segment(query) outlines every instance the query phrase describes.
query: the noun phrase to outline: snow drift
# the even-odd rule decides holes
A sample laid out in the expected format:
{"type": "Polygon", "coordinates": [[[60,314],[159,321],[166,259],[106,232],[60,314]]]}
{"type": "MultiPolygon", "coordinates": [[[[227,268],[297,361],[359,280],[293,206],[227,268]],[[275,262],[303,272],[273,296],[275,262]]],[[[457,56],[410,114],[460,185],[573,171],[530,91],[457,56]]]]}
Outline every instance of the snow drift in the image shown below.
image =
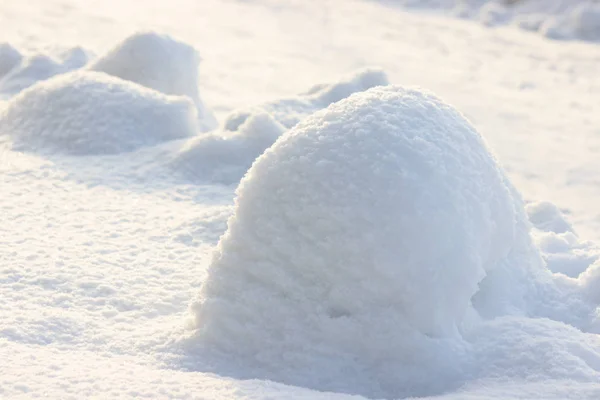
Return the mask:
{"type": "Polygon", "coordinates": [[[217,132],[200,136],[189,141],[186,145],[176,156],[171,164],[174,169],[181,172],[189,179],[196,182],[213,182],[227,184],[238,183],[256,158],[275,142],[278,137],[285,131],[285,127],[278,123],[269,114],[259,112],[248,117],[236,132],[217,132]]]}
{"type": "Polygon", "coordinates": [[[525,273],[514,274],[509,270],[537,268],[539,256],[530,241],[523,206],[476,130],[456,111],[431,94],[397,87],[381,87],[355,94],[304,120],[281,138],[255,162],[239,186],[234,216],[229,221],[227,233],[222,237],[197,302],[193,306],[197,330],[193,341],[196,351],[214,352],[242,368],[244,377],[261,377],[319,389],[388,397],[435,394],[459,384],[466,350],[458,329],[475,314],[470,302],[487,274],[490,301],[480,302],[479,307],[495,305],[497,294],[507,295],[525,273]],[[498,284],[509,288],[492,291],[498,284]],[[488,275],[498,269],[505,271],[497,275],[488,275]]]}
{"type": "Polygon", "coordinates": [[[188,137],[196,134],[196,114],[192,103],[185,97],[168,96],[141,86],[100,73],[92,72],[74,72],[40,82],[14,97],[0,115],[0,136],[9,136],[16,151],[47,151],[77,155],[118,153],[174,139],[188,137]]]}
{"type": "Polygon", "coordinates": [[[200,128],[204,131],[213,130],[217,125],[214,115],[205,107],[200,98],[198,80],[198,68],[200,57],[195,49],[166,35],[162,35],[152,32],[142,32],[130,36],[107,53],[96,60],[89,66],[90,70],[103,72],[147,87],[169,95],[175,95],[186,96],[193,100],[197,107],[200,128]]]}
{"type": "Polygon", "coordinates": [[[305,93],[288,98],[278,99],[268,103],[248,109],[235,110],[226,119],[224,126],[225,130],[235,131],[249,117],[258,112],[266,112],[270,114],[280,123],[287,128],[291,128],[303,119],[311,114],[347,97],[354,93],[361,92],[373,87],[387,85],[389,82],[387,76],[383,70],[376,68],[366,68],[348,75],[337,82],[325,84],[317,84],[305,93]]]}

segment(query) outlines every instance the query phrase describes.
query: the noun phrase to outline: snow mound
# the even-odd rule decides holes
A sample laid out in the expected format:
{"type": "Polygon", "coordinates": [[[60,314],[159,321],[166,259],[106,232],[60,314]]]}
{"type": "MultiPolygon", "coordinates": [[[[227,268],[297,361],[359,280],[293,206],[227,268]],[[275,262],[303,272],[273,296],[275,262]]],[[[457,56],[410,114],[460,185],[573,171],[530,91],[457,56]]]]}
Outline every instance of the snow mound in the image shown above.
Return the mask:
{"type": "Polygon", "coordinates": [[[246,110],[236,110],[228,116],[224,124],[226,130],[235,131],[251,115],[262,111],[273,115],[276,120],[287,128],[291,128],[304,118],[311,114],[347,97],[354,93],[361,92],[376,86],[384,86],[390,84],[384,71],[378,68],[367,68],[355,72],[334,83],[315,85],[307,92],[294,97],[280,99],[246,110]]]}
{"type": "Polygon", "coordinates": [[[37,54],[23,58],[20,62],[12,67],[0,80],[0,94],[6,96],[10,97],[20,92],[36,83],[67,72],[83,67],[87,62],[88,58],[87,54],[80,47],[68,50],[57,58],[42,54],[37,54]]]}
{"type": "Polygon", "coordinates": [[[434,96],[420,91],[395,87],[379,87],[353,95],[308,118],[286,133],[254,163],[238,187],[235,211],[220,242],[197,301],[192,306],[197,330],[191,341],[194,355],[206,351],[241,367],[244,378],[259,377],[322,390],[356,393],[372,397],[422,396],[435,394],[459,384],[465,347],[458,330],[468,316],[475,312],[469,303],[487,273],[506,264],[513,251],[529,250],[528,225],[517,223],[525,213],[479,134],[459,113],[434,96]]]}
{"type": "Polygon", "coordinates": [[[213,114],[205,107],[200,99],[198,81],[198,66],[200,58],[196,50],[192,47],[168,36],[150,32],[143,32],[132,35],[117,45],[105,55],[99,58],[89,66],[90,70],[103,72],[116,77],[133,82],[169,95],[177,95],[186,96],[193,100],[198,109],[199,126],[202,131],[212,130],[217,126],[217,122],[213,114]]]}
{"type": "Polygon", "coordinates": [[[20,53],[10,45],[6,43],[0,43],[0,79],[5,75],[12,69],[21,62],[22,57],[20,53]]]}
{"type": "Polygon", "coordinates": [[[193,181],[208,182],[215,182],[229,184],[238,182],[243,176],[256,158],[275,142],[275,140],[285,132],[285,128],[266,113],[256,113],[246,119],[236,132],[221,132],[204,135],[193,139],[183,148],[173,161],[172,166],[193,181]]]}
{"type": "Polygon", "coordinates": [[[135,84],[95,72],[74,72],[41,82],[24,91],[10,101],[0,116],[0,136],[6,135],[12,139],[13,149],[21,151],[49,151],[76,155],[118,153],[169,140],[193,136],[196,132],[194,105],[185,97],[167,96],[135,84]]]}

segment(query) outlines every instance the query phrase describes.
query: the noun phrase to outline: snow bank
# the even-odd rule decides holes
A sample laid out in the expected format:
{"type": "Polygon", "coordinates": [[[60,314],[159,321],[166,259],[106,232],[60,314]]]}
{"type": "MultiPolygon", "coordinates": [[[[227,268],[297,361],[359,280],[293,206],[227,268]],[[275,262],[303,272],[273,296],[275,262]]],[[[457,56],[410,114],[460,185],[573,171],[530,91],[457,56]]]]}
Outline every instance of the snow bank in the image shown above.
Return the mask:
{"type": "Polygon", "coordinates": [[[389,81],[385,72],[378,68],[367,68],[355,72],[334,83],[314,85],[308,92],[292,97],[280,99],[246,110],[237,110],[231,113],[226,119],[224,126],[225,130],[235,131],[249,116],[258,112],[266,112],[271,115],[280,123],[287,128],[291,128],[304,118],[311,114],[347,97],[354,93],[361,92],[373,87],[388,85],[389,81]]]}
{"type": "Polygon", "coordinates": [[[198,66],[200,58],[196,50],[192,47],[168,36],[150,32],[143,32],[130,36],[116,46],[106,54],[95,61],[89,66],[90,70],[103,72],[147,87],[169,95],[177,95],[186,96],[193,100],[198,109],[199,124],[202,131],[213,130],[218,125],[214,116],[203,104],[198,93],[198,66]]]}
{"type": "Polygon", "coordinates": [[[236,132],[218,132],[201,136],[193,139],[179,152],[172,163],[172,167],[181,172],[191,180],[201,182],[215,182],[227,184],[238,183],[256,158],[262,154],[286,129],[266,113],[258,113],[250,116],[243,122],[236,132]]]}
{"type": "Polygon", "coordinates": [[[85,154],[118,153],[169,140],[191,136],[196,133],[195,111],[191,102],[183,97],[167,96],[135,84],[95,72],[74,72],[41,82],[24,91],[10,101],[0,116],[0,135],[8,135],[12,140],[14,149],[21,151],[52,151],[71,154],[85,154]]]}
{"type": "MultiPolygon", "coordinates": [[[[432,395],[460,384],[466,349],[458,331],[467,317],[474,313],[470,303],[487,274],[497,269],[509,270],[511,261],[519,261],[518,269],[528,271],[528,251],[533,252],[522,206],[478,133],[459,113],[430,94],[396,87],[379,87],[351,96],[310,117],[285,134],[255,162],[239,186],[235,212],[220,242],[198,300],[193,306],[197,331],[192,341],[195,352],[216,352],[229,366],[237,364],[243,377],[260,377],[323,390],[349,392],[374,397],[432,395]]],[[[486,285],[518,286],[505,271],[486,285]]]]}
{"type": "Polygon", "coordinates": [[[12,69],[21,62],[22,57],[20,53],[15,49],[7,43],[0,43],[0,79],[5,75],[12,69]]]}

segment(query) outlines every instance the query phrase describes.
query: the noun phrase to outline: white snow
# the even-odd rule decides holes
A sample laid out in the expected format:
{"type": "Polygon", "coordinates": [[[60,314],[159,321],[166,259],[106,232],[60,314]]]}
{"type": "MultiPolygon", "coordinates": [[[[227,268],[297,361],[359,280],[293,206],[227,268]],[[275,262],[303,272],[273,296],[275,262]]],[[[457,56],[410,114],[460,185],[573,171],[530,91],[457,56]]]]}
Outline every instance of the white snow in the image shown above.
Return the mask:
{"type": "Polygon", "coordinates": [[[245,121],[239,126],[235,132],[221,131],[197,137],[190,140],[175,157],[171,165],[175,170],[183,173],[185,177],[195,182],[211,182],[227,184],[238,183],[257,157],[273,144],[278,137],[285,131],[284,127],[267,114],[263,112],[257,112],[246,117],[245,121]]]}
{"type": "Polygon", "coordinates": [[[188,137],[196,134],[195,111],[190,100],[184,97],[167,96],[141,86],[100,73],[90,72],[75,72],[38,83],[12,99],[0,115],[0,137],[11,137],[13,150],[22,151],[49,151],[67,154],[103,154],[123,152],[169,140],[188,137]]]}
{"type": "MultiPolygon", "coordinates": [[[[35,398],[340,399],[365,400],[364,395],[415,394],[427,399],[600,399],[600,266],[599,148],[600,47],[594,38],[597,2],[582,0],[522,0],[511,6],[492,6],[500,1],[468,1],[460,12],[454,0],[365,0],[287,1],[160,0],[141,3],[137,0],[32,0],[0,3],[2,33],[0,114],[19,109],[21,117],[0,141],[0,398],[35,398]],[[416,210],[438,209],[442,221],[407,212],[406,216],[433,230],[426,253],[417,248],[392,249],[395,237],[376,229],[353,229],[377,218],[394,233],[400,211],[365,189],[385,186],[356,166],[391,165],[393,157],[378,159],[357,144],[339,148],[339,154],[359,154],[344,161],[345,170],[307,164],[306,173],[275,182],[290,190],[268,193],[253,191],[264,202],[255,215],[238,211],[257,202],[247,196],[261,174],[247,175],[236,215],[234,185],[272,140],[298,145],[303,139],[283,132],[326,128],[306,126],[341,106],[372,95],[362,91],[389,83],[427,88],[464,114],[489,145],[506,173],[502,172],[483,145],[474,153],[442,147],[449,142],[424,141],[436,154],[415,152],[415,160],[440,160],[434,165],[489,165],[471,178],[480,184],[462,200],[455,192],[470,188],[463,174],[406,192],[387,184],[385,191],[413,200],[416,210]],[[251,248],[229,248],[223,253],[255,255],[230,265],[258,267],[224,283],[246,289],[259,286],[258,279],[241,281],[253,271],[270,271],[261,282],[284,283],[296,294],[312,290],[316,297],[287,298],[272,286],[259,291],[278,299],[255,314],[232,293],[222,321],[238,308],[250,319],[228,322],[227,327],[264,325],[231,334],[215,326],[215,347],[207,348],[188,308],[207,280],[213,253],[229,221],[257,220],[264,215],[274,216],[243,236],[230,230],[221,243],[257,241],[251,248]],[[370,271],[360,267],[367,256],[380,255],[380,265],[400,265],[382,256],[403,251],[425,261],[443,253],[443,243],[472,244],[472,252],[455,251],[442,260],[466,260],[450,269],[443,263],[427,264],[448,280],[481,266],[453,287],[418,269],[392,268],[370,271]],[[288,220],[325,231],[347,225],[348,231],[313,244],[306,230],[286,232],[298,241],[259,236],[288,220]],[[192,114],[199,108],[214,113],[221,127],[207,134],[201,125],[177,140],[153,122],[200,125],[204,122],[192,114]],[[68,96],[38,104],[39,88],[55,88],[77,76],[94,81],[92,93],[61,85],[68,96]],[[284,261],[291,253],[313,265],[348,245],[352,237],[356,246],[322,268],[288,268],[284,261]],[[330,201],[357,212],[345,220],[316,201],[344,189],[356,194],[330,201]],[[111,64],[132,72],[127,80],[87,68],[96,62],[111,59],[111,64]],[[480,211],[511,202],[513,220],[480,211]],[[104,102],[106,83],[113,81],[124,102],[104,102]],[[263,333],[275,334],[286,321],[288,337],[276,337],[265,351],[263,333]],[[450,194],[423,204],[408,195],[435,193],[450,194]],[[316,182],[316,192],[300,192],[293,182],[316,182]],[[335,289],[322,305],[316,302],[326,283],[335,289]],[[478,227],[480,235],[454,235],[468,224],[478,227]],[[492,239],[510,225],[512,234],[507,242],[492,239]],[[67,133],[81,146],[74,152],[62,138],[67,133]],[[276,353],[285,339],[297,353],[276,353]],[[273,357],[251,360],[250,348],[273,357]],[[289,197],[284,209],[266,200],[289,197]],[[325,278],[310,286],[302,273],[325,278]],[[312,199],[316,202],[309,213],[296,211],[312,199]],[[447,314],[425,312],[438,304],[447,314]],[[177,98],[160,92],[177,87],[177,98]],[[400,316],[399,303],[413,300],[400,316]],[[413,289],[408,271],[420,278],[413,289]],[[442,224],[453,215],[455,228],[442,224]],[[351,295],[336,288],[356,287],[351,295]],[[388,291],[395,286],[404,289],[397,295],[388,291]],[[493,197],[501,186],[510,192],[493,197]],[[302,252],[309,243],[319,251],[302,252]],[[442,303],[440,295],[457,295],[442,303]],[[469,203],[474,211],[454,206],[469,203]],[[484,260],[499,260],[492,269],[484,260]],[[37,92],[27,103],[18,100],[37,92]],[[203,99],[194,105],[193,92],[203,99]],[[121,51],[126,47],[142,58],[121,51]],[[384,245],[367,247],[377,239],[384,245]]],[[[359,137],[388,156],[400,148],[369,140],[369,131],[359,137]]],[[[326,142],[313,142],[322,152],[305,155],[311,161],[332,150],[326,142]]],[[[278,159],[277,167],[285,172],[301,161],[278,159]]],[[[427,169],[400,157],[413,174],[427,169]]],[[[276,146],[254,164],[277,158],[276,146]]],[[[381,126],[386,121],[360,121],[357,126],[381,126]]],[[[437,99],[422,112],[440,107],[437,99]]]]}
{"type": "Polygon", "coordinates": [[[193,100],[197,107],[200,127],[204,132],[216,128],[217,122],[214,116],[204,105],[199,97],[198,68],[200,57],[196,50],[190,46],[166,35],[162,35],[152,32],[143,32],[132,35],[117,45],[106,54],[94,61],[88,68],[94,71],[100,71],[127,80],[131,81],[166,94],[186,96],[193,100]]]}

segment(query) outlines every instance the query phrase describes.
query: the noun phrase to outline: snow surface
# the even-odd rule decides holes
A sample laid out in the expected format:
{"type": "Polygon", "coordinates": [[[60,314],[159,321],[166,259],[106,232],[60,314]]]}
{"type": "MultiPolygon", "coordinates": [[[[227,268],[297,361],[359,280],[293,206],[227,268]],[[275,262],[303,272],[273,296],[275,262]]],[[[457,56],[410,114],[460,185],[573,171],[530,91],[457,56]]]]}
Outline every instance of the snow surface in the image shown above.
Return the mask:
{"type": "MultiPolygon", "coordinates": [[[[438,393],[435,399],[600,399],[600,330],[598,241],[600,236],[598,141],[600,80],[597,71],[600,48],[592,43],[553,41],[512,28],[492,29],[479,23],[388,6],[379,1],[271,1],[172,0],[141,3],[131,0],[30,0],[26,2],[0,2],[0,20],[4,40],[22,56],[9,75],[37,57],[49,66],[64,64],[71,54],[74,68],[83,68],[137,32],[157,31],[188,43],[203,55],[198,88],[206,105],[222,123],[235,110],[254,110],[292,98],[308,99],[309,95],[292,96],[319,82],[343,82],[351,71],[378,65],[391,83],[427,87],[465,114],[496,154],[508,176],[505,187],[523,192],[532,230],[517,227],[529,222],[517,219],[514,230],[532,239],[513,237],[513,251],[495,268],[488,271],[454,335],[424,337],[413,361],[418,366],[439,365],[440,379],[420,393],[438,393]],[[505,268],[533,257],[548,266],[518,285],[508,285],[523,270],[505,268]]],[[[193,139],[170,140],[121,154],[68,156],[63,148],[45,147],[15,152],[9,140],[0,144],[0,297],[5,305],[0,311],[0,398],[69,398],[364,399],[361,395],[308,389],[331,382],[306,382],[306,388],[268,381],[278,373],[268,369],[248,380],[249,370],[220,353],[199,357],[199,342],[189,337],[195,326],[188,306],[205,281],[212,254],[233,212],[233,186],[182,177],[174,162],[193,139]]],[[[373,375],[390,377],[394,372],[372,369],[349,384],[340,370],[338,391],[375,392],[373,375]]],[[[7,85],[0,95],[0,110],[16,100],[14,93],[51,76],[45,68],[31,69],[22,85],[7,85]]],[[[360,366],[360,360],[324,359],[315,369],[345,361],[360,366]]],[[[231,165],[215,163],[208,176],[216,176],[231,165]]],[[[379,354],[398,355],[382,342],[379,354]]],[[[224,130],[209,134],[228,137],[239,133],[224,130]]],[[[355,353],[377,343],[361,342],[355,353]]],[[[292,109],[290,120],[306,118],[292,109]]],[[[307,358],[322,350],[311,348],[306,351],[307,358]]],[[[547,7],[543,19],[557,14],[547,7]]],[[[435,1],[417,2],[428,7],[435,1]]],[[[267,111],[276,122],[281,118],[267,111]]]]}
{"type": "Polygon", "coordinates": [[[119,153],[170,140],[192,136],[197,132],[196,115],[191,101],[184,97],[167,96],[132,83],[95,72],[75,72],[38,83],[12,99],[0,115],[0,137],[7,136],[12,139],[12,149],[20,151],[49,151],[75,155],[119,153]]]}

